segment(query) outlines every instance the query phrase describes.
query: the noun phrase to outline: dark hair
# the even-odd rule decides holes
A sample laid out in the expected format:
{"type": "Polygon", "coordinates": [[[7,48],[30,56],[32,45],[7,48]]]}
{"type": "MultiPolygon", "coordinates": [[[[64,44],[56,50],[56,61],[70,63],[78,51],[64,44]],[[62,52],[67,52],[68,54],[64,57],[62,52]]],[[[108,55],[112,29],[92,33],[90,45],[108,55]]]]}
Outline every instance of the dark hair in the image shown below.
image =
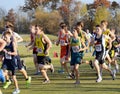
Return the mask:
{"type": "Polygon", "coordinates": [[[108,21],[105,20],[102,20],[101,23],[102,24],[108,21]]]}
{"type": "Polygon", "coordinates": [[[6,27],[7,26],[10,28],[14,27],[14,26],[11,22],[7,21],[6,23],[6,27]]]}
{"type": "Polygon", "coordinates": [[[77,22],[76,26],[79,26],[84,27],[84,23],[81,21],[79,22],[77,22]]]}
{"type": "Polygon", "coordinates": [[[96,27],[100,27],[99,23],[98,25],[94,26],[96,27]]]}
{"type": "Polygon", "coordinates": [[[59,26],[63,29],[65,27],[67,27],[67,25],[63,22],[61,22],[59,26]]]}
{"type": "Polygon", "coordinates": [[[73,34],[74,30],[78,31],[76,32],[79,33],[79,29],[76,27],[74,27],[72,32],[73,34]]]}
{"type": "Polygon", "coordinates": [[[11,35],[11,32],[8,30],[6,30],[3,35],[3,36],[7,35],[11,35]]]}
{"type": "Polygon", "coordinates": [[[35,26],[35,30],[38,26],[39,29],[43,30],[43,28],[40,24],[36,24],[35,26]]]}
{"type": "Polygon", "coordinates": [[[62,22],[58,25],[61,27],[61,25],[65,24],[66,23],[62,22]]]}
{"type": "Polygon", "coordinates": [[[12,28],[10,29],[14,31],[14,26],[11,22],[7,21],[6,23],[6,27],[4,28],[12,28]]]}

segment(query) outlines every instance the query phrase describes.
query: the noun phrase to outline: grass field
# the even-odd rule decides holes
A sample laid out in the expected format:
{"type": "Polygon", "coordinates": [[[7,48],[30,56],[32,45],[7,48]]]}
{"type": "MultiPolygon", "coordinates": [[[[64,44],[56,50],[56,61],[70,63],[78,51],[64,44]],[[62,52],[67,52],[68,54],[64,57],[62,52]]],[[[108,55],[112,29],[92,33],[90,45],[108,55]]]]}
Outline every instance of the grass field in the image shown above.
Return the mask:
{"type": "MultiPolygon", "coordinates": [[[[32,59],[32,51],[27,51],[27,50],[24,45],[25,43],[29,41],[29,36],[27,35],[22,35],[24,39],[24,43],[20,43],[19,46],[19,50],[21,57],[25,62],[27,66],[27,69],[28,75],[32,76],[32,81],[31,86],[27,89],[26,89],[24,77],[18,72],[17,71],[17,76],[19,84],[19,85],[21,92],[20,94],[120,94],[120,73],[117,74],[117,76],[116,80],[112,80],[112,79],[108,72],[104,71],[103,72],[103,80],[101,83],[97,83],[95,82],[96,78],[96,74],[95,69],[92,69],[88,66],[90,65],[84,64],[80,65],[80,69],[79,67],[80,73],[80,78],[81,84],[76,86],[73,84],[75,81],[71,79],[66,78],[66,74],[58,74],[57,70],[60,68],[59,58],[54,58],[53,55],[54,51],[58,52],[59,55],[59,47],[58,47],[53,44],[53,46],[50,51],[50,57],[52,58],[52,62],[54,65],[55,69],[55,73],[53,74],[51,74],[48,70],[48,74],[50,78],[51,82],[52,83],[46,84],[42,84],[43,79],[41,75],[36,75],[38,76],[33,75],[35,71],[35,70],[32,59]]],[[[12,82],[12,85],[7,89],[6,90],[2,89],[3,93],[4,94],[11,94],[12,90],[13,92],[14,86],[12,82]]],[[[88,60],[92,58],[90,53],[89,53],[85,55],[85,59],[89,59],[88,60]]],[[[50,36],[49,35],[50,39],[56,39],[56,37],[50,36]]],[[[0,84],[1,89],[2,88],[2,84],[0,84]]]]}

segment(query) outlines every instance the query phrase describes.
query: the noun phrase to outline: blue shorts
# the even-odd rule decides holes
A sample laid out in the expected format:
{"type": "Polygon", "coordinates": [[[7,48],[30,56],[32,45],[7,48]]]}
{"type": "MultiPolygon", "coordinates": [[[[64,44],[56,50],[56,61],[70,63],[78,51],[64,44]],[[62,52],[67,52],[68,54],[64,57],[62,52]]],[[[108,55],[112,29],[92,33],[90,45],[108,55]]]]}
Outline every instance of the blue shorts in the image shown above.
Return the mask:
{"type": "Polygon", "coordinates": [[[4,73],[3,75],[3,70],[0,69],[0,80],[3,84],[6,80],[5,79],[4,73]]]}

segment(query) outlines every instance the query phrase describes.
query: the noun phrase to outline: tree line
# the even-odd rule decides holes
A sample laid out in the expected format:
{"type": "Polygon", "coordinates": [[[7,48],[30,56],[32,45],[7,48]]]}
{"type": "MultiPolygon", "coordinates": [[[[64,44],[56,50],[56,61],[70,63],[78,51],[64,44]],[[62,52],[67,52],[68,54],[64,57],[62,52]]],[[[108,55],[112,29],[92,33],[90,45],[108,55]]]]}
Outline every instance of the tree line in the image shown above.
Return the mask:
{"type": "Polygon", "coordinates": [[[119,3],[115,1],[111,2],[108,0],[94,0],[94,2],[90,4],[85,4],[79,0],[80,1],[76,0],[25,0],[24,5],[19,7],[19,9],[16,13],[14,10],[15,9],[10,9],[7,14],[6,11],[4,9],[0,8],[0,29],[1,31],[4,30],[4,25],[6,21],[7,21],[11,22],[14,26],[15,28],[14,30],[19,33],[29,33],[29,25],[32,24],[37,24],[41,25],[44,29],[45,33],[52,34],[57,34],[57,32],[59,29],[59,24],[60,22],[64,22],[69,26],[67,27],[71,30],[78,20],[79,21],[83,21],[85,24],[85,28],[83,29],[88,29],[92,32],[93,29],[96,24],[100,24],[101,20],[107,20],[109,23],[109,27],[111,28],[115,28],[118,32],[119,34],[120,28],[120,5],[119,3]]]}

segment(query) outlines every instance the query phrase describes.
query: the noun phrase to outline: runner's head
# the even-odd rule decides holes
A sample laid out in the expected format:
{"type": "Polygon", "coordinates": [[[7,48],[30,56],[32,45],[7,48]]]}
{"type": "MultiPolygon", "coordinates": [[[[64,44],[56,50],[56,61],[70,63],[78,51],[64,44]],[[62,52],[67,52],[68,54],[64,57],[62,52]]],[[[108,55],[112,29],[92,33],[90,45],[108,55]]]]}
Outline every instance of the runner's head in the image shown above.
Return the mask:
{"type": "Polygon", "coordinates": [[[77,37],[79,32],[78,28],[74,28],[72,32],[73,36],[76,37],[77,37]]]}
{"type": "Polygon", "coordinates": [[[11,37],[12,35],[10,31],[8,30],[6,30],[3,35],[3,39],[8,43],[12,42],[11,41],[11,37]]]}
{"type": "Polygon", "coordinates": [[[84,25],[85,24],[81,21],[79,21],[78,23],[77,21],[76,27],[80,29],[83,29],[84,25]]]}
{"type": "Polygon", "coordinates": [[[7,21],[5,25],[5,30],[10,29],[13,31],[14,30],[14,26],[11,22],[7,21]]]}
{"type": "Polygon", "coordinates": [[[101,35],[102,34],[102,30],[100,26],[101,25],[96,25],[96,33],[97,35],[101,35]]]}
{"type": "Polygon", "coordinates": [[[64,29],[68,26],[63,22],[61,22],[59,26],[60,26],[60,28],[64,29]]]}
{"type": "Polygon", "coordinates": [[[38,25],[35,25],[35,33],[39,35],[39,34],[43,34],[44,33],[43,30],[42,26],[38,25]]]}
{"type": "Polygon", "coordinates": [[[104,28],[102,27],[107,27],[108,23],[106,20],[102,20],[101,23],[101,27],[104,28]]]}

